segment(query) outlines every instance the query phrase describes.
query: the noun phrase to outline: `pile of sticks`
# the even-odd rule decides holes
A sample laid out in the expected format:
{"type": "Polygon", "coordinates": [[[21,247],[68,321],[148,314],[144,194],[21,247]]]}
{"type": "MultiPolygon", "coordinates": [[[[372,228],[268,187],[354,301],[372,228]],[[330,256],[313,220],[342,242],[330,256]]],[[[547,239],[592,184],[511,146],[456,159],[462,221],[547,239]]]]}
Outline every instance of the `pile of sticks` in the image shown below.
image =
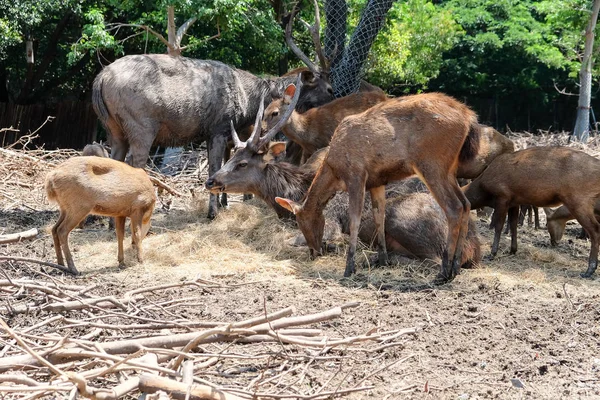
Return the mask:
{"type": "Polygon", "coordinates": [[[31,398],[50,396],[57,398],[74,398],[76,394],[95,399],[116,399],[137,394],[166,393],[174,398],[205,399],[291,398],[316,399],[372,389],[371,379],[384,370],[411,357],[397,354],[415,328],[366,333],[358,336],[343,337],[323,331],[346,311],[360,304],[351,303],[308,315],[294,316],[293,306],[268,313],[265,303],[263,313],[253,318],[235,322],[200,321],[183,317],[191,307],[200,307],[204,292],[235,289],[252,283],[230,285],[199,279],[132,290],[123,293],[107,295],[111,290],[98,284],[86,286],[65,282],[49,276],[45,279],[12,278],[4,271],[5,279],[0,280],[0,390],[8,399],[14,394],[31,398]],[[379,360],[394,359],[386,364],[379,360]],[[104,295],[93,295],[99,291],[104,295]]]}

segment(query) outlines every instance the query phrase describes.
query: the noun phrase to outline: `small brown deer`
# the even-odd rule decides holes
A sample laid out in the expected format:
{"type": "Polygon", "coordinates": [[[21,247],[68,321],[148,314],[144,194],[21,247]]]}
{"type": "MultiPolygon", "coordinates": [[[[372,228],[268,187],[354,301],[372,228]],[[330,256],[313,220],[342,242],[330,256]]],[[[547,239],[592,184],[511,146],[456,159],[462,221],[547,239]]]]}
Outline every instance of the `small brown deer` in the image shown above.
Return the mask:
{"type": "MultiPolygon", "coordinates": [[[[545,213],[546,213],[547,229],[550,235],[552,246],[557,246],[563,235],[566,227],[566,223],[571,220],[576,219],[570,211],[564,205],[553,211],[549,208],[544,208],[545,213]]],[[[594,212],[597,220],[600,219],[600,200],[596,204],[594,212]]],[[[578,238],[584,239],[588,237],[584,228],[578,236],[578,238]]]]}
{"type": "Polygon", "coordinates": [[[144,170],[132,167],[122,162],[106,158],[94,157],[73,157],[58,166],[47,175],[45,186],[48,199],[58,204],[60,211],[59,219],[52,229],[52,233],[58,264],[64,265],[63,252],[67,262],[68,269],[74,274],[78,274],[69,248],[68,239],[69,233],[89,214],[109,216],[115,217],[118,243],[118,263],[122,267],[124,259],[123,245],[125,222],[126,217],[131,218],[132,245],[136,248],[138,261],[142,263],[142,241],[148,232],[155,203],[155,196],[153,184],[144,170]]]}
{"type": "MultiPolygon", "coordinates": [[[[302,147],[302,164],[318,149],[328,146],[335,129],[345,117],[363,112],[375,105],[388,99],[384,92],[367,92],[352,94],[335,100],[322,106],[310,109],[301,114],[295,111],[291,115],[283,127],[282,130],[286,137],[302,147]]],[[[266,109],[264,120],[269,128],[281,120],[281,116],[288,110],[295,91],[295,86],[291,85],[285,90],[283,98],[274,100],[266,109]]]]}
{"type": "Polygon", "coordinates": [[[88,144],[83,148],[82,152],[82,156],[94,156],[108,158],[109,154],[107,148],[101,143],[93,142],[92,144],[88,144]]]}
{"type": "Polygon", "coordinates": [[[587,269],[581,276],[590,278],[597,268],[600,234],[600,223],[595,219],[594,210],[600,197],[600,183],[591,174],[600,169],[600,160],[580,151],[565,147],[534,147],[497,157],[483,173],[463,189],[473,209],[489,206],[495,209],[495,233],[491,253],[492,258],[497,254],[500,236],[507,213],[511,230],[511,243],[510,254],[517,252],[517,238],[516,227],[518,222],[519,204],[530,204],[536,207],[551,207],[563,204],[579,222],[591,238],[591,246],[587,269]],[[581,172],[586,170],[589,174],[581,172]]]}
{"type": "Polygon", "coordinates": [[[347,191],[350,196],[349,210],[350,220],[350,243],[344,276],[350,276],[355,270],[355,251],[366,189],[370,191],[379,247],[378,256],[381,265],[387,264],[387,259],[384,229],[385,211],[385,184],[416,174],[425,182],[446,216],[448,223],[447,249],[442,260],[442,268],[438,281],[449,281],[459,273],[462,247],[468,228],[470,205],[457,184],[456,175],[459,161],[466,161],[476,156],[479,143],[479,126],[475,113],[462,103],[441,93],[430,93],[392,99],[376,105],[363,113],[346,117],[337,128],[332,138],[329,151],[310,188],[303,203],[281,198],[275,199],[279,204],[293,212],[313,255],[320,253],[324,227],[323,209],[337,191],[347,191]]]}

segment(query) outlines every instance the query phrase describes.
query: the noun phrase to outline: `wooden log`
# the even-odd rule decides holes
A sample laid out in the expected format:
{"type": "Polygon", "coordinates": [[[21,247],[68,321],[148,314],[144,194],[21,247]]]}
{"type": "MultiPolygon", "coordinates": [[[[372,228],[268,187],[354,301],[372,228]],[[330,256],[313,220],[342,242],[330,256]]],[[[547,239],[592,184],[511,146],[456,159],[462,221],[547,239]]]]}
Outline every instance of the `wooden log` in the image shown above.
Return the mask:
{"type": "Polygon", "coordinates": [[[147,393],[154,393],[163,389],[174,398],[179,399],[185,399],[188,393],[189,388],[189,399],[196,400],[246,400],[236,395],[205,385],[195,384],[190,387],[186,384],[166,378],[148,374],[142,374],[140,377],[140,390],[147,393]]]}
{"type": "Polygon", "coordinates": [[[38,232],[37,228],[33,228],[22,232],[5,235],[0,235],[0,244],[19,242],[26,239],[30,239],[37,236],[38,232]]]}

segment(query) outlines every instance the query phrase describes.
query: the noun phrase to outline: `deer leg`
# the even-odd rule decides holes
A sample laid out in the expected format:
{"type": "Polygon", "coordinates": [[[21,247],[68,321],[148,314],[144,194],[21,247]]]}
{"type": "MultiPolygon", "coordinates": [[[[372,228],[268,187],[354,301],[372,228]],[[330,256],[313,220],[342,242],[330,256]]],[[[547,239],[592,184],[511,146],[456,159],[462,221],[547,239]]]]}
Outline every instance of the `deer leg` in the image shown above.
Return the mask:
{"type": "Polygon", "coordinates": [[[460,229],[458,238],[456,244],[454,255],[452,261],[453,275],[455,276],[459,274],[462,263],[462,255],[469,227],[470,211],[470,203],[456,181],[451,179],[450,182],[456,182],[456,185],[452,185],[456,196],[462,205],[462,213],[460,221],[460,229]]]}
{"type": "MultiPolygon", "coordinates": [[[[220,132],[216,132],[208,141],[208,156],[209,176],[213,176],[221,167],[225,150],[227,143],[227,136],[220,132]]],[[[210,194],[209,201],[208,218],[213,219],[216,217],[218,205],[218,195],[210,194]]]]}
{"type": "Polygon", "coordinates": [[[499,242],[501,237],[502,229],[506,220],[507,212],[508,212],[508,208],[507,204],[496,202],[495,209],[495,213],[497,213],[496,218],[495,230],[493,242],[491,252],[490,258],[492,259],[496,256],[499,246],[499,242]]]}
{"type": "Polygon", "coordinates": [[[388,264],[388,260],[385,237],[385,209],[386,205],[385,190],[385,184],[376,188],[370,189],[373,216],[376,228],[378,243],[378,257],[380,266],[384,266],[388,264]]]}
{"type": "Polygon", "coordinates": [[[136,251],[137,259],[139,263],[143,263],[142,248],[141,243],[143,238],[142,235],[142,216],[140,213],[136,213],[130,217],[131,223],[132,246],[136,251]]]}
{"type": "MultiPolygon", "coordinates": [[[[527,205],[520,205],[519,208],[518,221],[518,225],[520,226],[524,226],[524,222],[529,210],[529,206],[527,205]]],[[[531,216],[528,220],[528,225],[532,224],[531,223],[531,216]]],[[[506,229],[505,233],[508,233],[509,225],[507,225],[507,229],[506,229]]],[[[510,219],[510,215],[509,213],[509,217],[510,219]]]]}
{"type": "Polygon", "coordinates": [[[534,227],[536,230],[540,229],[539,212],[538,207],[534,206],[532,206],[533,211],[534,215],[534,227]]]}
{"type": "Polygon", "coordinates": [[[448,176],[446,171],[443,175],[436,171],[432,171],[425,166],[418,169],[425,182],[446,216],[448,225],[447,243],[442,256],[441,272],[435,280],[441,282],[445,282],[453,280],[456,271],[453,267],[454,261],[460,262],[460,257],[455,261],[456,251],[463,245],[459,240],[461,236],[461,227],[463,223],[463,212],[466,205],[470,208],[470,205],[464,196],[461,198],[457,196],[457,191],[462,192],[458,186],[456,178],[452,176],[448,176]],[[462,203],[463,199],[466,203],[462,203]]]}
{"type": "Polygon", "coordinates": [[[570,210],[572,214],[586,231],[590,238],[591,244],[590,253],[588,261],[588,267],[586,271],[580,274],[581,277],[586,278],[591,278],[597,268],[600,239],[600,223],[596,220],[593,209],[585,207],[564,203],[565,206],[570,210]]]}
{"type": "Polygon", "coordinates": [[[511,207],[508,211],[508,225],[510,226],[511,236],[511,241],[510,254],[516,254],[517,250],[517,228],[519,217],[519,213],[520,207],[511,207]]]}
{"type": "Polygon", "coordinates": [[[89,209],[74,209],[67,213],[56,230],[61,248],[63,252],[69,269],[73,274],[78,275],[79,273],[74,265],[72,255],[69,248],[68,237],[70,233],[85,217],[88,213],[89,209]]]}
{"type": "MultiPolygon", "coordinates": [[[[124,267],[124,256],[123,245],[124,237],[125,223],[126,217],[119,216],[115,218],[115,227],[117,239],[118,247],[118,257],[119,267],[124,267]]],[[[132,225],[132,236],[133,234],[133,223],[132,225]]]]}
{"type": "Polygon", "coordinates": [[[57,260],[57,263],[64,266],[64,262],[62,250],[60,241],[58,233],[58,229],[65,219],[66,213],[60,210],[59,219],[52,228],[52,233],[57,260]]]}
{"type": "Polygon", "coordinates": [[[347,190],[350,195],[349,198],[349,209],[348,213],[349,217],[350,243],[347,255],[346,268],[344,273],[344,277],[350,277],[355,271],[355,255],[362,211],[364,206],[365,186],[365,178],[361,179],[356,179],[347,185],[347,190]]]}

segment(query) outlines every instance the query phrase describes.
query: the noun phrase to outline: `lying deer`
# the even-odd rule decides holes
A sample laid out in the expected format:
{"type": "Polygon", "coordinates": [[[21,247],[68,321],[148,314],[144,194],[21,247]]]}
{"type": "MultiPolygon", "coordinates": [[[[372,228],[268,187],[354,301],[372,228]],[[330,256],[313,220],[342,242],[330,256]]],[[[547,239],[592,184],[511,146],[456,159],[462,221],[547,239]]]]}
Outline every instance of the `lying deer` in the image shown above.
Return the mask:
{"type": "Polygon", "coordinates": [[[392,99],[376,105],[363,113],[347,117],[340,124],[333,135],[329,150],[302,203],[283,198],[275,199],[279,204],[293,212],[313,254],[320,254],[324,224],[323,209],[338,190],[349,192],[350,242],[344,276],[350,276],[355,270],[354,258],[365,194],[365,189],[370,190],[379,247],[378,256],[380,265],[388,264],[384,230],[385,210],[385,184],[417,174],[426,183],[432,194],[443,210],[448,222],[448,235],[439,279],[445,281],[453,279],[459,272],[463,244],[468,228],[470,205],[455,180],[459,161],[466,161],[473,158],[477,152],[479,141],[479,127],[475,113],[463,104],[448,96],[438,93],[430,93],[392,99]]]}
{"type": "Polygon", "coordinates": [[[100,157],[74,157],[59,165],[47,175],[45,186],[48,198],[59,205],[60,212],[59,219],[52,229],[52,233],[58,264],[64,265],[63,252],[67,262],[68,269],[74,274],[78,274],[73,261],[68,242],[69,233],[89,214],[109,216],[115,217],[118,243],[118,263],[122,267],[124,259],[123,245],[125,222],[126,217],[131,218],[132,245],[136,248],[138,261],[142,263],[142,242],[150,227],[150,221],[155,203],[155,196],[153,184],[144,170],[132,167],[122,162],[100,157]]]}
{"type": "MultiPolygon", "coordinates": [[[[335,100],[319,107],[310,109],[301,114],[294,110],[281,129],[286,137],[299,145],[302,149],[302,163],[308,159],[318,149],[328,146],[335,129],[345,117],[363,112],[375,105],[388,99],[384,92],[367,92],[352,94],[335,100]]],[[[296,87],[291,85],[285,90],[283,98],[274,100],[266,109],[264,120],[269,128],[281,120],[281,116],[288,110],[296,87]]]]}
{"type": "MultiPolygon", "coordinates": [[[[268,146],[257,151],[248,146],[236,153],[228,164],[211,177],[209,187],[213,193],[252,193],[263,200],[274,209],[280,218],[286,218],[294,215],[275,202],[275,197],[285,197],[299,201],[306,193],[327,152],[327,148],[319,150],[304,164],[299,166],[279,161],[284,157],[285,143],[272,141],[268,146]]],[[[386,187],[386,196],[389,200],[386,206],[385,232],[387,248],[396,253],[424,260],[429,259],[440,263],[445,249],[448,228],[443,212],[430,194],[417,192],[426,188],[416,177],[415,179],[391,184],[386,187]]],[[[324,236],[324,240],[335,240],[339,234],[348,233],[348,195],[342,194],[335,197],[328,205],[325,211],[326,226],[324,236]]],[[[468,233],[462,253],[461,265],[466,267],[480,261],[480,245],[475,224],[470,220],[468,233]]],[[[376,233],[375,226],[370,215],[370,201],[367,201],[362,216],[359,237],[364,243],[371,243],[376,233]]]]}
{"type": "Polygon", "coordinates": [[[582,171],[600,171],[600,160],[582,152],[565,147],[534,147],[497,157],[483,173],[464,188],[465,194],[474,209],[486,206],[495,207],[495,232],[491,254],[493,258],[498,252],[500,235],[507,213],[511,230],[511,243],[510,254],[517,252],[517,227],[519,204],[530,204],[536,207],[551,207],[563,204],[579,222],[591,238],[591,246],[587,270],[580,276],[591,277],[597,266],[600,235],[600,223],[595,219],[594,210],[600,194],[600,184],[594,179],[582,173],[582,171]]]}

